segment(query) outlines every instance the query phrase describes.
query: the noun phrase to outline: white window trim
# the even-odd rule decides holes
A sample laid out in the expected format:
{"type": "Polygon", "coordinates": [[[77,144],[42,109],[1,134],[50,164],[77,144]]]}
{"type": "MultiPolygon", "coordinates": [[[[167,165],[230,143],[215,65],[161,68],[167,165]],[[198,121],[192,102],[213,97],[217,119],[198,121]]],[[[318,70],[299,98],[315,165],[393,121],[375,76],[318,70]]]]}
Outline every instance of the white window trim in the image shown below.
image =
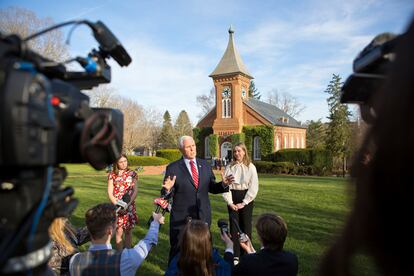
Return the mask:
{"type": "Polygon", "coordinates": [[[253,159],[256,160],[261,160],[260,143],[259,136],[255,136],[257,137],[254,137],[253,144],[253,159]]]}
{"type": "Polygon", "coordinates": [[[229,98],[224,98],[226,99],[222,99],[222,118],[231,118],[231,99],[229,98]]]}

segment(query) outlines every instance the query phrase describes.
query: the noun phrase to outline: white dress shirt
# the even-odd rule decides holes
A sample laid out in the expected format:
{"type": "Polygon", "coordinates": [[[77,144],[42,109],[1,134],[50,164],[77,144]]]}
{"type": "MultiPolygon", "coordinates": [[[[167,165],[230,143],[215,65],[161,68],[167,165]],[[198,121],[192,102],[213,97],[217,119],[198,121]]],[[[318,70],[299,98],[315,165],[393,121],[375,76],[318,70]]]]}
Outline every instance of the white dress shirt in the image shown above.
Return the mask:
{"type": "MultiPolygon", "coordinates": [[[[249,167],[242,163],[235,163],[234,165],[230,164],[225,170],[224,175],[227,176],[231,174],[234,176],[234,182],[229,185],[230,190],[248,190],[243,200],[244,205],[250,204],[249,203],[254,200],[258,192],[259,187],[257,171],[253,163],[249,163],[249,167]]],[[[233,201],[231,191],[223,193],[223,197],[227,204],[233,204],[233,201]]]]}

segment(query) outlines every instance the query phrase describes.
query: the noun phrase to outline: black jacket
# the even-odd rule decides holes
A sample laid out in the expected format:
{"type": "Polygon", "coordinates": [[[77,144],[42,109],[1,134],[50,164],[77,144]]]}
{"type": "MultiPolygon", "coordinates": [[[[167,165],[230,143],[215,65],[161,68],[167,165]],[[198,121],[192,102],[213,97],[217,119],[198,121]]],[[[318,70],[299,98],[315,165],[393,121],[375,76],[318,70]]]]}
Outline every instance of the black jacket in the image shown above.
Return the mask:
{"type": "Polygon", "coordinates": [[[261,275],[288,276],[293,276],[297,275],[298,269],[298,260],[295,254],[285,251],[279,251],[266,249],[262,249],[256,253],[242,256],[238,265],[235,266],[233,270],[233,275],[237,276],[240,275],[246,275],[244,276],[252,275],[256,276],[261,275]]]}

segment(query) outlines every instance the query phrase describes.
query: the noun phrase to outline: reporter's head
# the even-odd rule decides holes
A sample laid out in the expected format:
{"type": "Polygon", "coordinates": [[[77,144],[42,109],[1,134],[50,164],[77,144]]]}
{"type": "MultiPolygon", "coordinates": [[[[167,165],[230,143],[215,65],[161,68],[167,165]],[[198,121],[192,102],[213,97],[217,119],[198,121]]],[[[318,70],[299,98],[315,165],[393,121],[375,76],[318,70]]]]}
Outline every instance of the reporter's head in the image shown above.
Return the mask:
{"type": "Polygon", "coordinates": [[[211,234],[207,223],[200,220],[190,220],[186,225],[182,232],[180,248],[180,257],[178,261],[178,266],[183,275],[212,275],[213,270],[212,251],[212,245],[211,234]]]}
{"type": "Polygon", "coordinates": [[[92,239],[95,240],[104,238],[110,229],[114,228],[116,224],[116,213],[114,205],[107,203],[99,204],[92,208],[88,210],[85,214],[85,222],[92,239]]]}
{"type": "Polygon", "coordinates": [[[265,214],[260,215],[256,223],[256,229],[259,237],[264,248],[274,250],[282,250],[286,239],[287,233],[287,226],[283,219],[279,216],[275,214],[267,213],[263,213],[265,214]]]}

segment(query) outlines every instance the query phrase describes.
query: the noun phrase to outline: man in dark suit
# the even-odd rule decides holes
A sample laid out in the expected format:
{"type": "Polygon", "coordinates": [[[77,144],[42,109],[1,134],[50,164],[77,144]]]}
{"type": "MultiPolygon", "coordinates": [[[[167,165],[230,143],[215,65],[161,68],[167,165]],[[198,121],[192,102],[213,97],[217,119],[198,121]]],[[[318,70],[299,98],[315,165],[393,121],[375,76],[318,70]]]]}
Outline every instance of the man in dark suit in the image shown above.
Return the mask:
{"type": "Polygon", "coordinates": [[[287,225],[281,217],[274,214],[267,213],[259,216],[256,224],[256,228],[262,247],[260,251],[256,252],[251,243],[250,238],[245,242],[240,242],[240,246],[249,254],[242,256],[239,263],[233,268],[233,275],[238,276],[274,275],[287,276],[293,276],[297,275],[298,269],[298,260],[296,255],[290,252],[282,250],[287,234],[287,225]]]}
{"type": "Polygon", "coordinates": [[[228,185],[235,179],[231,176],[224,178],[222,182],[216,183],[215,178],[210,165],[204,160],[196,157],[196,148],[194,140],[191,136],[184,136],[179,138],[179,147],[182,154],[183,158],[172,163],[167,166],[163,188],[163,193],[173,193],[173,200],[170,221],[170,249],[169,262],[179,251],[178,245],[180,232],[184,227],[189,218],[202,220],[211,225],[211,210],[209,197],[209,193],[217,194],[228,191],[228,185]]]}

